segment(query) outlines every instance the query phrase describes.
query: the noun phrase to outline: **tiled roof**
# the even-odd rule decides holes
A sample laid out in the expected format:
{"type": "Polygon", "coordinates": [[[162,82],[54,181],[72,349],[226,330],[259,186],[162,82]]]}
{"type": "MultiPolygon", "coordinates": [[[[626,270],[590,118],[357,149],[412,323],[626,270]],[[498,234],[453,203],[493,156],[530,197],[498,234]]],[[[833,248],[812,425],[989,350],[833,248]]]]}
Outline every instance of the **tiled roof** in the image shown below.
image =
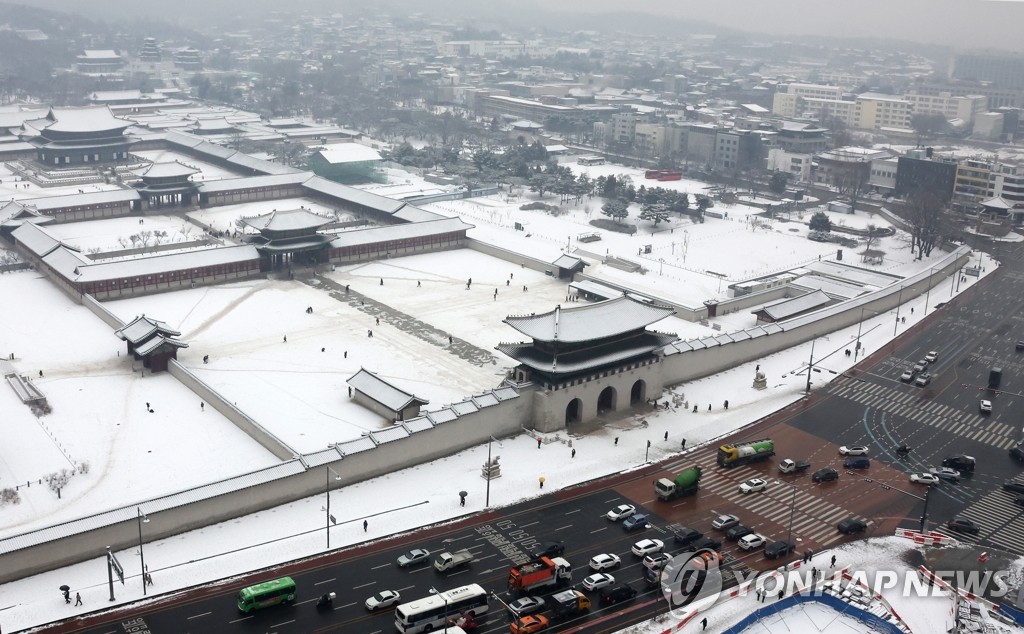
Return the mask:
{"type": "Polygon", "coordinates": [[[33,224],[24,224],[14,230],[11,235],[24,247],[38,257],[42,257],[50,253],[60,245],[60,242],[54,238],[47,232],[33,224]]]}
{"type": "Polygon", "coordinates": [[[378,161],[382,160],[381,155],[374,149],[359,143],[339,143],[326,146],[317,153],[328,163],[333,164],[340,164],[356,162],[374,161],[378,161]]]}
{"type": "Polygon", "coordinates": [[[374,243],[469,230],[474,226],[464,222],[459,218],[443,218],[438,220],[376,227],[348,231],[338,234],[330,243],[331,248],[342,248],[350,246],[374,243]]]}
{"type": "Polygon", "coordinates": [[[151,275],[216,265],[259,260],[259,254],[255,247],[249,245],[192,250],[179,253],[107,262],[101,262],[80,266],[78,276],[72,279],[76,282],[89,282],[145,275],[151,275]]]}
{"type": "Polygon", "coordinates": [[[310,178],[310,173],[304,172],[294,173],[277,174],[207,181],[199,184],[198,189],[200,193],[213,193],[270,187],[292,184],[302,184],[310,178]]]}
{"type": "Polygon", "coordinates": [[[129,127],[132,122],[114,117],[108,106],[69,108],[52,107],[48,115],[55,122],[48,126],[46,130],[66,132],[92,132],[117,130],[129,127]]]}
{"type": "Polygon", "coordinates": [[[178,336],[182,333],[171,328],[164,322],[141,315],[137,317],[125,326],[115,331],[115,335],[122,339],[135,344],[146,341],[155,333],[172,336],[178,336]]]}
{"type": "Polygon", "coordinates": [[[368,370],[361,368],[359,372],[348,379],[347,383],[354,388],[393,411],[400,411],[415,401],[424,404],[430,403],[387,382],[368,370]]]}
{"type": "Polygon", "coordinates": [[[304,183],[306,187],[322,194],[336,198],[340,200],[365,207],[385,213],[391,214],[397,211],[406,203],[334,182],[322,177],[314,176],[304,183]]]}
{"type": "Polygon", "coordinates": [[[177,161],[155,163],[144,170],[140,171],[141,175],[153,178],[157,177],[190,176],[201,171],[184,165],[177,161]]]}
{"type": "Polygon", "coordinates": [[[622,341],[615,341],[603,345],[554,356],[527,343],[511,344],[499,344],[496,349],[524,365],[547,374],[573,374],[597,369],[605,366],[622,362],[651,353],[661,347],[673,342],[676,336],[658,333],[649,332],[641,336],[622,341]]]}
{"type": "Polygon", "coordinates": [[[179,340],[171,338],[168,338],[158,335],[145,342],[135,348],[135,352],[143,357],[154,351],[162,345],[168,344],[177,348],[187,348],[188,344],[179,340]]]}
{"type": "Polygon", "coordinates": [[[289,210],[276,210],[266,214],[250,218],[241,218],[244,223],[258,230],[267,229],[277,231],[285,231],[303,229],[314,229],[334,222],[334,218],[329,218],[305,209],[293,209],[289,210]]]}
{"type": "Polygon", "coordinates": [[[32,200],[32,204],[40,211],[62,209],[76,206],[105,204],[113,202],[129,202],[140,200],[141,196],[137,190],[130,189],[109,190],[76,194],[37,198],[32,200]]]}
{"type": "Polygon", "coordinates": [[[620,297],[590,305],[563,309],[559,307],[553,311],[539,315],[508,317],[503,322],[537,341],[583,342],[596,340],[638,330],[673,314],[673,309],[643,302],[630,297],[620,297]]]}

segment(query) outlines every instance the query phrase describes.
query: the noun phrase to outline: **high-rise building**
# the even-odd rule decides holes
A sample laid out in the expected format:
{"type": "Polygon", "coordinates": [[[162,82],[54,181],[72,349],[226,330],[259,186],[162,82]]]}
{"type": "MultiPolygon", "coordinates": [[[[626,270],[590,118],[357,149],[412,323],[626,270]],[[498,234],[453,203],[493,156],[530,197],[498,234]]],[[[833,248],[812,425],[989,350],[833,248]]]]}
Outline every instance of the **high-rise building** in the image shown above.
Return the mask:
{"type": "Polygon", "coordinates": [[[1005,52],[984,51],[958,54],[955,58],[952,76],[957,79],[991,82],[1003,88],[1018,89],[1024,89],[1024,55],[1005,52]]]}

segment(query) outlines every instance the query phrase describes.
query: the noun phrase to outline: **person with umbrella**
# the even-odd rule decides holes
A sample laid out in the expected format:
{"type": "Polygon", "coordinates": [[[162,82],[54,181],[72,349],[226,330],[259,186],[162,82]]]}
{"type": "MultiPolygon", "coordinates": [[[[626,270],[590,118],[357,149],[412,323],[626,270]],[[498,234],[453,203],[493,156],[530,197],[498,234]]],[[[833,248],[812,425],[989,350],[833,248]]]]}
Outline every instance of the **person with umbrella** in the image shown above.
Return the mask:
{"type": "Polygon", "coordinates": [[[59,588],[63,595],[65,599],[66,604],[71,604],[70,595],[70,587],[67,585],[61,585],[59,588]]]}
{"type": "Polygon", "coordinates": [[[465,490],[459,492],[460,502],[460,506],[465,507],[465,504],[466,498],[468,494],[465,490]]]}

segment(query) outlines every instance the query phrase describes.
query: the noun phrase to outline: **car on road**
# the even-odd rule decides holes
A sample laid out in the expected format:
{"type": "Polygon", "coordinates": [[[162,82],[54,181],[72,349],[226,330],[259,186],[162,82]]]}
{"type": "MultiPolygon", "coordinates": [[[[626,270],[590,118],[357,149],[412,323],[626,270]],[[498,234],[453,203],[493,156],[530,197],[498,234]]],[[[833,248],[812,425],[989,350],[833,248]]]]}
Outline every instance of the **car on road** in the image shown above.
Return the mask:
{"type": "Polygon", "coordinates": [[[844,468],[849,469],[865,469],[870,468],[870,459],[866,456],[855,456],[845,460],[843,464],[844,468]]]}
{"type": "Polygon", "coordinates": [[[992,411],[992,402],[989,400],[980,400],[979,405],[979,412],[983,414],[990,414],[992,411]]]}
{"type": "Polygon", "coordinates": [[[674,531],[673,540],[677,545],[686,546],[698,540],[703,537],[703,533],[694,529],[686,527],[682,527],[674,531]]]}
{"type": "Polygon", "coordinates": [[[737,525],[728,529],[725,533],[726,539],[730,541],[737,541],[741,538],[754,532],[754,529],[741,525],[737,525]]]}
{"type": "Polygon", "coordinates": [[[929,469],[929,473],[943,480],[954,483],[959,482],[960,474],[956,469],[945,467],[934,468],[929,469]]]}
{"type": "Polygon", "coordinates": [[[624,504],[616,507],[607,512],[605,516],[608,520],[617,521],[625,519],[635,514],[636,512],[636,507],[629,504],[624,504]]]}
{"type": "Polygon", "coordinates": [[[647,555],[661,552],[664,548],[664,542],[657,539],[644,539],[637,542],[632,546],[631,550],[633,554],[639,557],[643,557],[647,555]]]}
{"type": "Polygon", "coordinates": [[[980,526],[968,518],[962,517],[956,517],[946,522],[946,526],[949,530],[976,535],[980,532],[980,526]]]}
{"type": "Polygon", "coordinates": [[[398,603],[401,598],[399,592],[390,590],[384,590],[373,595],[367,599],[364,603],[367,610],[374,611],[392,606],[398,603]]]}
{"type": "Polygon", "coordinates": [[[937,361],[939,354],[937,351],[930,351],[925,355],[925,360],[930,363],[933,363],[937,361]]]}
{"type": "Polygon", "coordinates": [[[558,541],[541,542],[533,546],[530,550],[531,555],[536,559],[543,557],[556,557],[564,555],[565,549],[564,542],[558,541]]]}
{"type": "Polygon", "coordinates": [[[938,484],[940,480],[938,476],[934,474],[925,472],[920,472],[910,474],[910,482],[915,483],[929,485],[933,485],[938,484]]]}
{"type": "Polygon", "coordinates": [[[1009,492],[1013,493],[1024,494],[1024,482],[1008,481],[1002,485],[1002,489],[1009,492]]]}
{"type": "Polygon", "coordinates": [[[545,609],[545,601],[542,597],[525,596],[508,603],[508,609],[514,616],[519,617],[525,616],[545,609]]]}
{"type": "Polygon", "coordinates": [[[582,587],[588,591],[592,591],[613,585],[616,581],[612,575],[605,573],[596,573],[588,576],[582,581],[582,587]]]}
{"type": "Polygon", "coordinates": [[[425,563],[429,561],[430,551],[418,548],[407,552],[398,557],[397,564],[400,568],[404,568],[425,563]]]}
{"type": "Polygon", "coordinates": [[[782,540],[769,543],[764,550],[764,556],[768,559],[774,559],[785,556],[795,551],[795,545],[787,541],[782,540]]]}
{"type": "Polygon", "coordinates": [[[631,600],[637,596],[637,590],[628,585],[622,585],[613,588],[602,590],[600,594],[600,604],[606,606],[626,601],[631,600]]]}
{"type": "Polygon", "coordinates": [[[654,570],[662,570],[672,558],[672,555],[666,552],[661,552],[645,556],[642,562],[645,567],[654,570]]]}
{"type": "Polygon", "coordinates": [[[932,378],[932,374],[925,372],[916,377],[914,384],[918,387],[924,387],[930,384],[932,378]]]}
{"type": "Polygon", "coordinates": [[[915,373],[923,372],[927,369],[928,365],[928,361],[923,359],[915,364],[912,369],[915,373]]]}
{"type": "Polygon", "coordinates": [[[754,478],[746,481],[739,485],[738,489],[741,494],[748,494],[766,490],[767,486],[767,481],[760,478],[754,478]]]}
{"type": "Polygon", "coordinates": [[[1019,495],[1014,498],[1014,503],[1020,506],[1024,506],[1024,495],[1019,495]]]}
{"type": "Polygon", "coordinates": [[[942,467],[949,467],[957,470],[962,473],[973,473],[976,465],[976,459],[972,456],[964,455],[960,454],[947,457],[942,462],[942,467]]]}
{"type": "Polygon", "coordinates": [[[910,383],[914,378],[914,371],[908,369],[902,373],[899,377],[900,381],[910,383]]]}
{"type": "Polygon", "coordinates": [[[619,556],[615,554],[605,553],[594,556],[590,561],[589,566],[591,570],[598,571],[618,567],[621,563],[619,556]]]}
{"type": "Polygon", "coordinates": [[[738,524],[740,520],[736,515],[728,514],[724,514],[719,516],[712,522],[712,526],[714,529],[724,531],[738,524]]]}
{"type": "Polygon", "coordinates": [[[868,455],[869,451],[868,447],[864,446],[844,446],[839,447],[839,454],[846,456],[861,456],[868,455]]]}
{"type": "Polygon", "coordinates": [[[1024,351],[1024,340],[1017,340],[1015,346],[1015,350],[1018,351],[1024,351]]]}
{"type": "Polygon", "coordinates": [[[545,629],[549,626],[550,622],[548,618],[542,615],[532,614],[513,621],[509,626],[510,634],[533,634],[545,629]]]}
{"type": "Polygon", "coordinates": [[[830,467],[826,467],[815,472],[812,476],[812,481],[817,483],[822,482],[828,482],[838,480],[839,474],[837,470],[830,467]]]}
{"type": "Polygon", "coordinates": [[[693,551],[698,551],[704,549],[714,550],[716,551],[720,549],[723,543],[719,540],[711,537],[704,537],[689,546],[686,550],[693,551]]]}
{"type": "Polygon", "coordinates": [[[768,539],[764,536],[756,533],[752,533],[745,536],[738,541],[739,548],[745,551],[753,550],[761,547],[765,545],[768,539]]]}
{"type": "Polygon", "coordinates": [[[854,517],[850,517],[840,521],[836,527],[839,533],[844,534],[853,534],[862,532],[867,528],[867,523],[863,520],[854,517]]]}
{"type": "Polygon", "coordinates": [[[646,514],[636,513],[625,520],[622,525],[624,530],[628,532],[631,532],[647,528],[648,522],[648,518],[646,514]]]}

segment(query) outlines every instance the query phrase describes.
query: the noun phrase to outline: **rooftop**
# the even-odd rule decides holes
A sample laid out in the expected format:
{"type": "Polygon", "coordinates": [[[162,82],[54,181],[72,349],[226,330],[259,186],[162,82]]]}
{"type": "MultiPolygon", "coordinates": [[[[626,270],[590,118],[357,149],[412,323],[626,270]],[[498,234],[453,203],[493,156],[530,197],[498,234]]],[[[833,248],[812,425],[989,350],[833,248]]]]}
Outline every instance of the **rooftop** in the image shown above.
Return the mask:
{"type": "Polygon", "coordinates": [[[583,342],[597,340],[641,329],[673,314],[673,309],[643,302],[627,296],[593,304],[564,309],[559,306],[553,311],[538,315],[508,317],[503,322],[536,341],[583,342]]]}

